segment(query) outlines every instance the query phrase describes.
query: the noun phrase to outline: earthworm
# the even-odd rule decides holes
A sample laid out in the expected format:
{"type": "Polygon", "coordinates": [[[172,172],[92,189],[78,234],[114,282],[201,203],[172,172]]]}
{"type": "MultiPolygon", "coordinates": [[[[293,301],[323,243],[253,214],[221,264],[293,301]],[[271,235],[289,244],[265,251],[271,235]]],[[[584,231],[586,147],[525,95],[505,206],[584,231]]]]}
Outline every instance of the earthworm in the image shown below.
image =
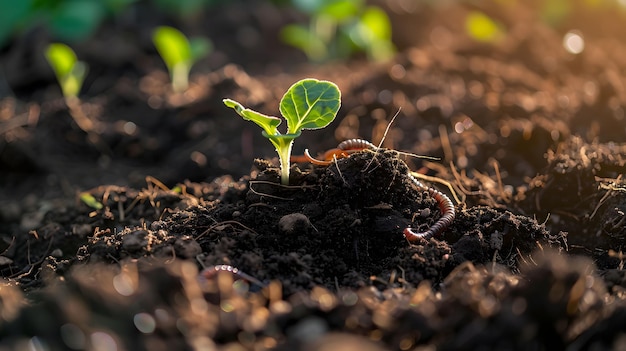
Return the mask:
{"type": "Polygon", "coordinates": [[[206,279],[211,279],[215,277],[219,272],[227,272],[231,273],[236,277],[247,281],[260,287],[264,287],[266,285],[256,278],[242,271],[235,267],[228,265],[215,265],[217,266],[212,266],[205,269],[199,274],[206,279]]]}
{"type": "Polygon", "coordinates": [[[350,154],[365,149],[376,150],[377,146],[368,141],[361,139],[349,139],[340,143],[337,148],[331,149],[324,153],[323,160],[319,160],[312,157],[306,148],[304,152],[304,156],[292,156],[291,158],[292,162],[305,162],[307,161],[313,164],[325,166],[330,165],[333,161],[334,158],[346,157],[350,154]]]}
{"type": "Polygon", "coordinates": [[[431,196],[435,199],[443,216],[433,225],[424,232],[415,232],[409,227],[405,228],[403,232],[406,239],[412,242],[423,240],[427,240],[434,236],[438,235],[451,225],[455,217],[455,210],[454,205],[450,199],[443,193],[431,187],[426,186],[409,173],[408,176],[418,188],[428,191],[431,196]]]}
{"type": "Polygon", "coordinates": [[[366,140],[362,139],[350,139],[344,141],[339,144],[337,148],[345,151],[354,150],[361,150],[366,149],[375,150],[379,147],[376,146],[372,143],[366,140]]]}
{"type": "MultiPolygon", "coordinates": [[[[443,216],[432,226],[423,232],[416,232],[409,227],[405,228],[403,233],[407,240],[411,242],[426,240],[438,235],[451,225],[455,217],[455,210],[454,205],[450,199],[443,193],[433,188],[426,186],[418,180],[409,172],[408,176],[418,188],[419,190],[426,191],[435,199],[443,216]]],[[[362,139],[349,139],[340,143],[336,149],[332,149],[326,152],[324,156],[325,160],[318,160],[310,156],[308,149],[305,152],[305,158],[312,163],[319,165],[329,165],[332,161],[332,157],[341,156],[346,156],[350,153],[365,149],[376,150],[379,148],[369,141],[362,139]]]]}

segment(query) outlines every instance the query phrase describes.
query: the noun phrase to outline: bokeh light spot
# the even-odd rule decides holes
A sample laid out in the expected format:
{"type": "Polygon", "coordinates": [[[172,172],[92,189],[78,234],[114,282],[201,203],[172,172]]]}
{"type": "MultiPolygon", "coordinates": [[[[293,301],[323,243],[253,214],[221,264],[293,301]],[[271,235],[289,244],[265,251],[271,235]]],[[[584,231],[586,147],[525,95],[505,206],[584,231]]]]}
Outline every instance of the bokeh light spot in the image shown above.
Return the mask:
{"type": "Polygon", "coordinates": [[[108,333],[100,331],[91,334],[90,338],[92,345],[92,350],[97,351],[117,351],[118,347],[117,343],[113,337],[108,333]]]}
{"type": "Polygon", "coordinates": [[[154,318],[150,314],[146,313],[139,313],[134,316],[133,320],[136,328],[141,332],[145,334],[149,334],[155,331],[156,326],[156,322],[154,318]]]}
{"type": "Polygon", "coordinates": [[[61,337],[63,341],[69,348],[78,350],[85,348],[85,344],[86,338],[82,330],[74,324],[68,323],[60,326],[61,337]]]}
{"type": "Polygon", "coordinates": [[[566,51],[572,54],[579,54],[583,52],[585,45],[584,40],[580,32],[573,30],[565,34],[563,40],[563,45],[566,51]]]}

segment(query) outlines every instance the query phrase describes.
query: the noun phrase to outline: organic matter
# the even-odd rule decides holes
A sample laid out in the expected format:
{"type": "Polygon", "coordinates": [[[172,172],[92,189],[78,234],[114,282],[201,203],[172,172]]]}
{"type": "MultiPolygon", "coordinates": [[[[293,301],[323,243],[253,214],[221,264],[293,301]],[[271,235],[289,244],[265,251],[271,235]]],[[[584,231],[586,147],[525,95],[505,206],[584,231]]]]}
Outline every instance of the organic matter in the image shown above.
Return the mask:
{"type": "Polygon", "coordinates": [[[0,337],[4,349],[53,350],[110,348],[120,350],[374,350],[457,349],[612,350],[626,348],[622,330],[625,312],[626,168],[626,42],[617,34],[626,32],[626,20],[618,2],[579,1],[556,7],[542,1],[419,2],[394,0],[377,2],[390,18],[397,53],[390,61],[374,63],[361,56],[314,66],[303,53],[281,43],[279,33],[284,24],[307,21],[294,10],[268,1],[214,1],[185,20],[151,5],[157,1],[134,1],[124,15],[108,18],[87,42],[71,42],[71,46],[90,67],[79,94],[80,116],[67,104],[43,52],[54,33],[31,29],[22,21],[0,51],[0,271],[0,337]],[[275,149],[255,124],[242,122],[222,101],[225,96],[267,116],[278,110],[286,88],[306,76],[335,83],[341,90],[341,110],[326,128],[299,135],[291,153],[334,149],[343,140],[370,140],[378,150],[315,157],[329,164],[299,162],[290,166],[289,185],[282,185],[275,149]],[[154,28],[164,23],[211,38],[215,48],[205,60],[198,61],[186,92],[173,93],[169,74],[151,39],[154,28]],[[446,229],[428,239],[407,243],[403,229],[426,233],[448,212],[436,195],[417,188],[409,170],[420,171],[422,183],[439,187],[431,178],[447,181],[460,201],[454,200],[455,218],[446,229]],[[483,13],[499,28],[494,39],[478,41],[472,35],[494,32],[468,33],[465,20],[473,13],[483,13]],[[436,160],[412,157],[408,154],[433,156],[436,160]]]}

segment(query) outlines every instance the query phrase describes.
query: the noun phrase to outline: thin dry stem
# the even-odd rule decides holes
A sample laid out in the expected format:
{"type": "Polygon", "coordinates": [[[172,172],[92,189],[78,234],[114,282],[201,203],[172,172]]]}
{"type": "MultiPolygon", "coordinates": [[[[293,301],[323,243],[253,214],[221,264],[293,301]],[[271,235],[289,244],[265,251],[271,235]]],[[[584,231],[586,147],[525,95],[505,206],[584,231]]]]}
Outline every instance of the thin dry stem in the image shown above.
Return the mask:
{"type": "Polygon", "coordinates": [[[336,155],[333,155],[333,162],[338,172],[340,177],[345,185],[346,185],[347,187],[348,183],[344,177],[341,171],[337,162],[337,158],[336,155]]]}
{"type": "Polygon", "coordinates": [[[440,124],[438,130],[439,128],[439,134],[441,142],[441,145],[444,152],[444,160],[452,162],[453,158],[453,154],[454,155],[448,135],[447,128],[444,124],[440,124]]]}
{"type": "MultiPolygon", "coordinates": [[[[386,138],[391,126],[399,114],[401,110],[401,106],[396,113],[393,116],[387,126],[379,143],[377,146],[376,151],[380,150],[384,141],[386,138]]],[[[376,153],[374,156],[368,163],[364,169],[365,172],[370,166],[376,157],[376,153]]]]}
{"type": "Polygon", "coordinates": [[[228,221],[224,221],[216,223],[212,225],[200,234],[195,238],[196,240],[206,235],[218,227],[224,225],[237,225],[257,235],[258,235],[258,233],[252,229],[245,225],[237,221],[233,220],[226,220],[228,221]]]}

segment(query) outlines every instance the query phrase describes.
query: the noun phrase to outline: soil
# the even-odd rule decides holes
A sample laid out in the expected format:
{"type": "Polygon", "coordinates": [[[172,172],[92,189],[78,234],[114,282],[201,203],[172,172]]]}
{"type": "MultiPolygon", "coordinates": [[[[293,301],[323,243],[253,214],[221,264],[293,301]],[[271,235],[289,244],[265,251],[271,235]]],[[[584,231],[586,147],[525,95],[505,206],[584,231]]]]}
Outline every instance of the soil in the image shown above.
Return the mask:
{"type": "Polygon", "coordinates": [[[538,16],[541,1],[502,5],[414,5],[404,1],[386,2],[399,52],[391,62],[374,63],[355,56],[348,62],[307,63],[304,55],[277,40],[281,26],[300,17],[291,10],[264,2],[240,1],[215,5],[191,21],[181,22],[147,6],[105,24],[91,41],[76,46],[77,53],[91,68],[79,101],[65,101],[40,51],[51,38],[41,29],[19,35],[0,54],[8,90],[0,105],[0,271],[0,335],[4,349],[59,350],[294,350],[625,349],[623,326],[626,320],[624,255],[622,249],[626,235],[626,129],[625,42],[623,13],[603,7],[575,7],[559,25],[550,26],[538,16]],[[275,151],[255,127],[221,104],[226,96],[267,114],[275,115],[284,90],[303,77],[333,80],[342,90],[342,107],[335,121],[325,130],[307,131],[296,141],[293,153],[322,152],[351,137],[370,140],[382,148],[358,152],[324,166],[293,164],[289,186],[280,185],[275,151]],[[149,39],[151,28],[167,21],[189,33],[206,35],[214,41],[215,52],[194,66],[190,89],[183,94],[171,93],[167,74],[149,39]],[[456,219],[439,236],[410,244],[402,234],[406,226],[424,232],[442,216],[437,202],[407,175],[413,169],[425,184],[446,193],[456,205],[456,219]],[[499,20],[508,30],[504,41],[479,44],[465,34],[464,17],[476,8],[499,20]],[[576,56],[563,49],[563,35],[572,28],[584,33],[585,50],[576,56]]]}

